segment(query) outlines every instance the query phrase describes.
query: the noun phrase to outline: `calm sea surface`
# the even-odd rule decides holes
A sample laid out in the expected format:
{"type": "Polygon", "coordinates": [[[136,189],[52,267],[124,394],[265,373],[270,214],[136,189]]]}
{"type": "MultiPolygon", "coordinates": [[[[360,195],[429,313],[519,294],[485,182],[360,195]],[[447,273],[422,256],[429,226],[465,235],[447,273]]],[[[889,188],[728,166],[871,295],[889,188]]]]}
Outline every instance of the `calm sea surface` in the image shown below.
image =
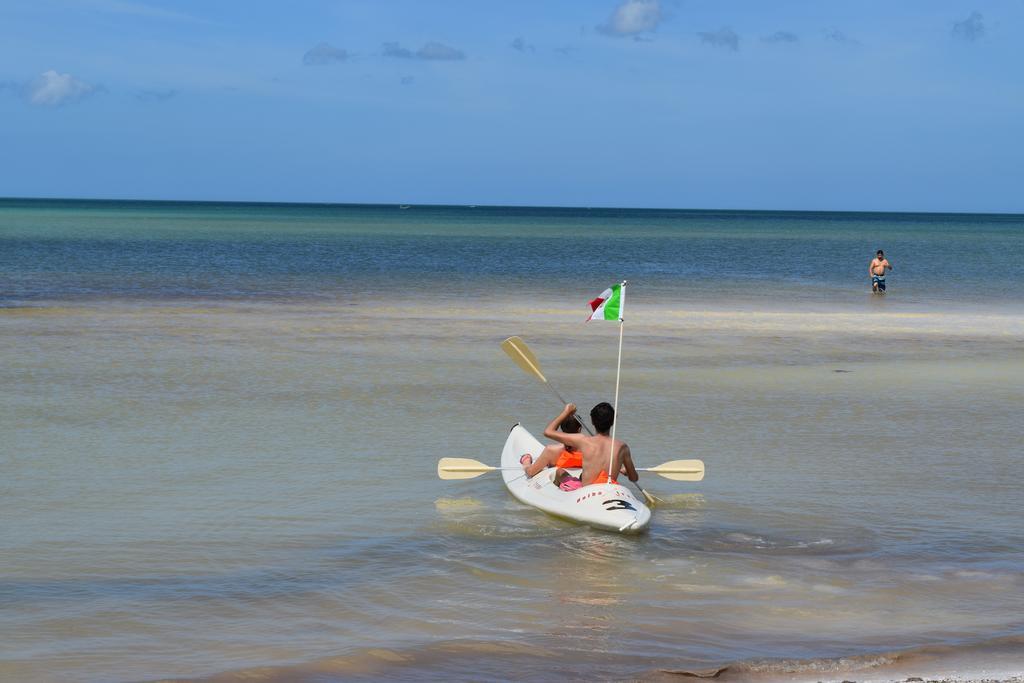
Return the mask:
{"type": "Polygon", "coordinates": [[[474,207],[309,206],[0,200],[0,681],[115,681],[192,678],[279,680],[649,678],[736,662],[739,675],[834,680],[957,671],[1024,672],[1024,521],[1020,477],[1024,460],[1024,216],[643,211],[474,207]],[[497,344],[512,333],[526,338],[559,391],[584,407],[611,398],[617,327],[583,323],[585,302],[622,277],[630,280],[619,431],[643,466],[698,456],[708,465],[703,483],[644,478],[644,486],[665,500],[644,536],[621,537],[552,519],[511,499],[497,476],[444,483],[434,474],[438,457],[456,455],[496,464],[508,427],[518,421],[537,433],[560,406],[503,355],[497,344]],[[895,263],[886,298],[870,296],[866,264],[878,247],[895,263]]]}

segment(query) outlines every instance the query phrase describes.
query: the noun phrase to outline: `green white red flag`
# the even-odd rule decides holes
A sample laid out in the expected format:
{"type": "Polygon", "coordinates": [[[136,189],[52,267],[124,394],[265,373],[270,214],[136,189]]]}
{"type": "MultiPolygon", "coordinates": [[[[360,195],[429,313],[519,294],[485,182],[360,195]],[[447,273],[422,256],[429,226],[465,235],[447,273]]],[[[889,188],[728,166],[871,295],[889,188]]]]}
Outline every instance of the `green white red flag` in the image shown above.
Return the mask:
{"type": "Polygon", "coordinates": [[[589,302],[590,307],[592,312],[586,321],[596,320],[619,321],[623,320],[624,303],[623,288],[621,284],[616,284],[605,290],[601,295],[589,302]]]}

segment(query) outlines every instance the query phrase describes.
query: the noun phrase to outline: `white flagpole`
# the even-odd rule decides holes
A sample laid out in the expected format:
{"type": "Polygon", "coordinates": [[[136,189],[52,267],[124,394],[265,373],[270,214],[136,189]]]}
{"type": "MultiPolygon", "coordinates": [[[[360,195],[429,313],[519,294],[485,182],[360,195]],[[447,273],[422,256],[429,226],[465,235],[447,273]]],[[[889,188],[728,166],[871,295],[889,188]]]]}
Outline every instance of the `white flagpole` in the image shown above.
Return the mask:
{"type": "Polygon", "coordinates": [[[607,470],[609,480],[617,479],[618,473],[612,471],[614,456],[614,444],[616,427],[619,421],[618,405],[620,382],[623,338],[624,324],[624,312],[625,292],[627,281],[622,281],[620,289],[619,316],[620,328],[615,393],[614,396],[614,419],[611,432],[611,441],[609,451],[609,465],[607,470]]]}

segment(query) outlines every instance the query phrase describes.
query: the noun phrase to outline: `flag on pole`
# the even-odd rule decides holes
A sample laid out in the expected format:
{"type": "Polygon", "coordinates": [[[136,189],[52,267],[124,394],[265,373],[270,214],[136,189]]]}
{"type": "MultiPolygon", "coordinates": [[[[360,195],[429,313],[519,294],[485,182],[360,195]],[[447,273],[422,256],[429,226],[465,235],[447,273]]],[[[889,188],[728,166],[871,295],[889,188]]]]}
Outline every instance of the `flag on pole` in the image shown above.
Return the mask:
{"type": "Polygon", "coordinates": [[[624,304],[623,289],[621,284],[616,284],[603,291],[601,295],[589,302],[590,307],[592,311],[587,321],[596,320],[619,321],[623,320],[624,304]]]}

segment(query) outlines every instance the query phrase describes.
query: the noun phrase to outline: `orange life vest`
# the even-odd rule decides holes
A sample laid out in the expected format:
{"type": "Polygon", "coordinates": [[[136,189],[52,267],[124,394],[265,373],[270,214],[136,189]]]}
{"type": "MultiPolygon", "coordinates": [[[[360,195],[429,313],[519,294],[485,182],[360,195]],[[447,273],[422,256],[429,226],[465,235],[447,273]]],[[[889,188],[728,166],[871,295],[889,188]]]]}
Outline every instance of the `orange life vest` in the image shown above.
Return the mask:
{"type": "Polygon", "coordinates": [[[582,468],[582,452],[578,451],[572,451],[567,446],[559,456],[556,463],[556,467],[563,468],[582,468]]]}

